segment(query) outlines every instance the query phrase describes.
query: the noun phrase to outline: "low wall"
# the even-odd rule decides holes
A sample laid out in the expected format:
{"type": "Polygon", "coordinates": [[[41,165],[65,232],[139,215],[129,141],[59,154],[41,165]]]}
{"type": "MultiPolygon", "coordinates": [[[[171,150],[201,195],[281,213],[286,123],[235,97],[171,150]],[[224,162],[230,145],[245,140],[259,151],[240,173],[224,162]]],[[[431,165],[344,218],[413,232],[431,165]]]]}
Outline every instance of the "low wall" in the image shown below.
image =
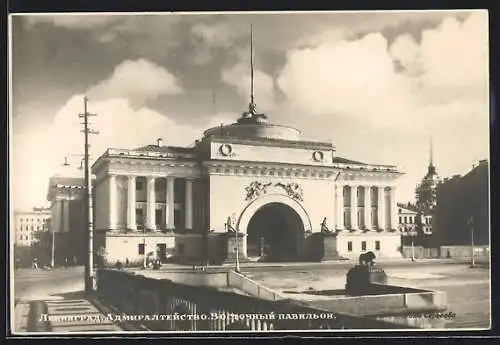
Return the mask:
{"type": "Polygon", "coordinates": [[[346,313],[353,315],[381,317],[387,317],[407,314],[411,312],[419,312],[442,311],[447,309],[446,293],[439,291],[423,290],[390,285],[372,284],[373,290],[373,294],[360,296],[331,296],[332,299],[308,302],[313,306],[319,306],[335,312],[346,313]]]}
{"type": "Polygon", "coordinates": [[[260,298],[266,300],[274,301],[284,299],[285,297],[276,291],[266,287],[251,279],[246,277],[243,275],[233,271],[227,272],[228,285],[232,287],[236,288],[254,297],[260,298]]]}
{"type": "MultiPolygon", "coordinates": [[[[403,257],[407,258],[411,258],[413,252],[413,256],[417,259],[422,258],[443,258],[466,259],[470,259],[472,250],[471,251],[471,246],[442,246],[438,248],[425,248],[421,246],[414,246],[413,248],[410,246],[402,246],[402,253],[403,257]]],[[[489,259],[489,246],[475,246],[475,258],[482,259],[489,259]]]]}
{"type": "Polygon", "coordinates": [[[176,283],[189,285],[192,286],[205,286],[217,288],[224,288],[228,287],[228,272],[205,272],[201,271],[185,272],[167,272],[159,270],[137,270],[130,272],[136,275],[154,279],[166,279],[176,283]]]}
{"type": "MultiPolygon", "coordinates": [[[[461,258],[466,259],[471,259],[472,250],[471,246],[441,246],[441,257],[461,258]]],[[[490,257],[489,246],[475,246],[474,250],[474,254],[475,258],[480,259],[487,259],[490,257]]]]}
{"type": "Polygon", "coordinates": [[[251,330],[255,331],[288,330],[340,329],[407,329],[411,327],[369,318],[339,313],[329,313],[327,309],[305,306],[293,300],[282,300],[274,301],[218,290],[211,287],[197,286],[176,283],[169,280],[135,275],[125,271],[105,269],[98,269],[97,274],[97,297],[103,302],[112,305],[121,312],[131,315],[164,315],[164,318],[152,319],[142,319],[138,322],[149,330],[168,331],[206,331],[251,330]],[[294,317],[299,315],[314,315],[314,318],[294,317]],[[234,315],[244,318],[236,321],[234,315]]]}

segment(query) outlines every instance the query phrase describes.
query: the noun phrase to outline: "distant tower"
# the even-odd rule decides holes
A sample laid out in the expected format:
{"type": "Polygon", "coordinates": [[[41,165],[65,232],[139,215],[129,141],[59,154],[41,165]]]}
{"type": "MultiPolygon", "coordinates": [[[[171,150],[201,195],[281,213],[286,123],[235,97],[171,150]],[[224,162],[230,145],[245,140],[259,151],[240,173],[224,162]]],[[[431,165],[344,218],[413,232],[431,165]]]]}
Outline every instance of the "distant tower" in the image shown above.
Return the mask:
{"type": "Polygon", "coordinates": [[[417,186],[415,191],[416,197],[416,205],[419,210],[426,212],[433,211],[436,206],[436,191],[437,187],[441,180],[437,173],[436,167],[434,166],[433,157],[433,146],[432,133],[430,137],[429,152],[429,164],[427,173],[422,180],[422,182],[417,186]]]}

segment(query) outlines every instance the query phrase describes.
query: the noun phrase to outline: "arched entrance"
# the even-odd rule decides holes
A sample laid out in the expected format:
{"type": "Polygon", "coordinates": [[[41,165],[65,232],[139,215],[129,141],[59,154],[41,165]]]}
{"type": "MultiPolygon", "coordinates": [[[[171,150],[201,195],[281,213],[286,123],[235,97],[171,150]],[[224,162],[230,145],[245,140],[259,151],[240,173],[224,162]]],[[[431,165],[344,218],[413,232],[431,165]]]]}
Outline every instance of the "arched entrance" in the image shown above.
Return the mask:
{"type": "Polygon", "coordinates": [[[247,257],[261,257],[266,261],[296,261],[300,259],[301,255],[301,248],[304,238],[304,224],[300,215],[291,207],[283,203],[277,202],[270,202],[258,208],[250,219],[247,228],[247,257]]]}

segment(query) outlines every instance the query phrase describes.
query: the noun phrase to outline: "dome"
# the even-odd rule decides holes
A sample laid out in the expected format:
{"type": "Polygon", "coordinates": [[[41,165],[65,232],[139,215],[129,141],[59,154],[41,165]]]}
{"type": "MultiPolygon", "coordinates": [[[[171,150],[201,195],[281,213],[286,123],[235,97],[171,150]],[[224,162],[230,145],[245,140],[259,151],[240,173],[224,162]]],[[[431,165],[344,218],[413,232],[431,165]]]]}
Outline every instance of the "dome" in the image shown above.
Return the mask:
{"type": "Polygon", "coordinates": [[[228,125],[223,125],[216,127],[212,127],[204,132],[204,137],[213,136],[226,136],[244,138],[257,138],[268,139],[291,140],[299,140],[301,136],[301,132],[299,130],[292,127],[272,124],[269,123],[266,115],[257,113],[255,109],[255,105],[251,104],[249,111],[243,113],[241,118],[238,119],[235,123],[228,125]]]}

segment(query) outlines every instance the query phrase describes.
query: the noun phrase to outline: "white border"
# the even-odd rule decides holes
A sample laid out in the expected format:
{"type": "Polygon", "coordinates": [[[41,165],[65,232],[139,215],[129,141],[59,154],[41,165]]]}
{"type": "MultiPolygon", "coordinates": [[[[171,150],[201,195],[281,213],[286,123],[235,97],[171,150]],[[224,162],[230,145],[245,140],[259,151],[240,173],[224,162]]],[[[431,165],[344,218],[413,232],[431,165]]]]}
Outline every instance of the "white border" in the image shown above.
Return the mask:
{"type": "MultiPolygon", "coordinates": [[[[27,338],[31,335],[41,336],[46,335],[54,336],[59,335],[87,335],[92,334],[109,335],[118,334],[122,335],[133,334],[161,334],[168,335],[172,334],[207,333],[255,333],[271,335],[285,333],[318,333],[381,332],[385,333],[390,332],[455,332],[485,330],[490,330],[492,326],[492,307],[491,298],[492,294],[491,277],[491,254],[492,250],[491,239],[491,159],[490,145],[488,145],[488,184],[489,192],[488,196],[489,216],[489,253],[490,265],[489,270],[490,304],[490,328],[484,328],[408,329],[390,329],[382,330],[378,329],[334,330],[294,330],[252,331],[248,332],[240,331],[150,331],[144,332],[140,331],[134,332],[129,331],[119,332],[112,331],[104,332],[74,332],[66,333],[44,332],[15,332],[14,301],[14,279],[15,275],[14,260],[13,222],[14,208],[12,202],[12,182],[10,178],[12,174],[12,158],[10,153],[13,146],[12,123],[11,118],[13,114],[12,99],[12,17],[29,16],[137,16],[153,15],[157,16],[180,15],[203,15],[207,16],[220,14],[227,15],[240,15],[263,14],[269,15],[298,14],[383,13],[454,13],[489,12],[485,9],[454,9],[449,10],[384,10],[304,11],[233,11],[191,12],[182,11],[176,12],[171,11],[141,12],[84,12],[26,13],[9,13],[8,18],[8,30],[7,35],[9,52],[8,57],[8,84],[9,90],[8,107],[9,115],[7,119],[9,132],[9,162],[9,220],[10,256],[9,260],[10,268],[10,305],[10,322],[12,334],[16,336],[23,335],[27,338]]],[[[491,140],[491,120],[492,114],[489,77],[487,81],[488,127],[488,139],[491,140]]],[[[489,58],[486,67],[488,76],[490,75],[489,58]]],[[[490,22],[488,16],[486,16],[488,29],[490,22]]],[[[477,336],[477,338],[488,338],[488,336],[477,336]]],[[[374,338],[359,336],[355,338],[374,338]]],[[[490,37],[487,30],[488,42],[490,37]]],[[[188,339],[192,337],[181,337],[188,339]]]]}

